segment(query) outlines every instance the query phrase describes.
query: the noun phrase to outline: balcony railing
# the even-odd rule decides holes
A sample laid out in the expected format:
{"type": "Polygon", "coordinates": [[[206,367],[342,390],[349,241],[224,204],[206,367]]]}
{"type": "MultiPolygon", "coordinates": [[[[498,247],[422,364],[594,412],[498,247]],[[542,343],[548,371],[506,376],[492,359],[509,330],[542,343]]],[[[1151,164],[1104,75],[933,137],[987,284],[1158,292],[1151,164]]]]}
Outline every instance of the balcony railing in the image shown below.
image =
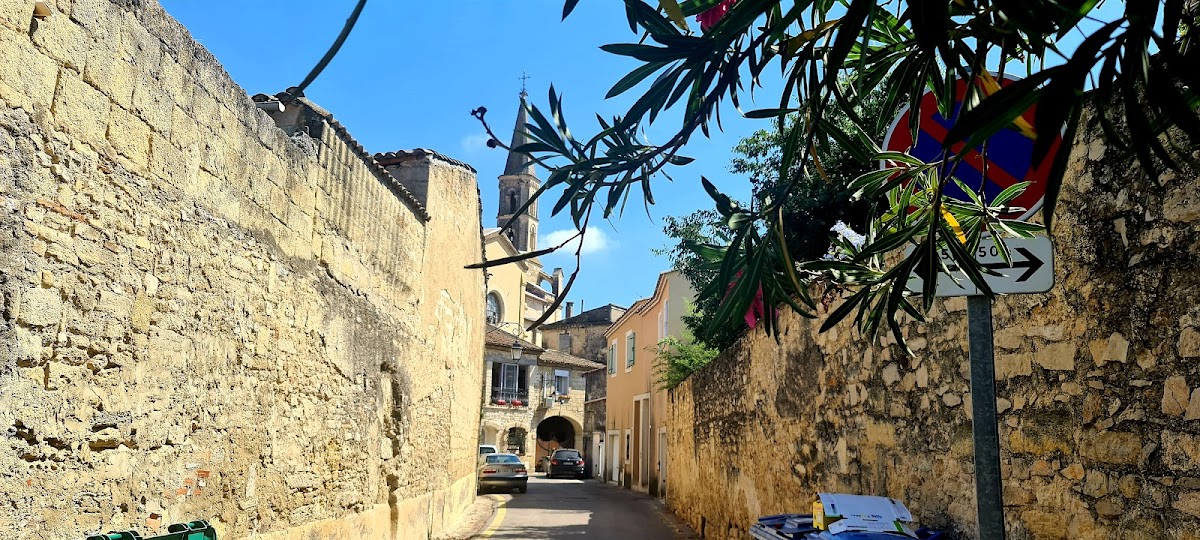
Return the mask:
{"type": "Polygon", "coordinates": [[[500,406],[509,406],[526,407],[530,406],[528,390],[521,390],[509,389],[498,387],[491,387],[490,404],[500,406]]]}

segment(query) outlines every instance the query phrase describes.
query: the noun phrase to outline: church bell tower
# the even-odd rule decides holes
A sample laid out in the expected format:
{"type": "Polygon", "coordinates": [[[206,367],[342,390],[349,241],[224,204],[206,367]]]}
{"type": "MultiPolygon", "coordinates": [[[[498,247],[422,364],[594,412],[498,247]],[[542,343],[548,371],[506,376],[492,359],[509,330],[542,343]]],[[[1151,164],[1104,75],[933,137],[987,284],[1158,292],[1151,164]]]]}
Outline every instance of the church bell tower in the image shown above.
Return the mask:
{"type": "MultiPolygon", "coordinates": [[[[497,221],[497,226],[502,227],[533,195],[540,187],[540,180],[535,176],[534,167],[528,156],[510,151],[503,174],[499,178],[499,199],[497,221]]],[[[505,232],[518,250],[524,252],[537,250],[537,234],[538,218],[537,203],[535,200],[525,212],[516,218],[511,228],[505,232]]],[[[524,126],[527,122],[526,101],[527,94],[523,88],[520,97],[520,105],[510,147],[516,148],[531,141],[524,126]]]]}

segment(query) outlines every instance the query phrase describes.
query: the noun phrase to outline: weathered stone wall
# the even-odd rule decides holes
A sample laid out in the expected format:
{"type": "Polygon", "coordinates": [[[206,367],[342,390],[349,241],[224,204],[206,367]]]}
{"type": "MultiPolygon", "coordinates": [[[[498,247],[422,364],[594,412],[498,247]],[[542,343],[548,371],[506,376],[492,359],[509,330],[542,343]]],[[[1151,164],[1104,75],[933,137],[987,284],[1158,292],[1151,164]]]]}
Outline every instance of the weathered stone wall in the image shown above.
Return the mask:
{"type": "Polygon", "coordinates": [[[593,432],[604,432],[606,424],[606,404],[605,400],[608,375],[606,367],[588,372],[584,375],[586,387],[586,399],[584,407],[584,414],[585,448],[590,452],[593,447],[591,441],[593,432]]]}
{"type": "MultiPolygon", "coordinates": [[[[998,398],[1006,523],[1010,539],[1200,539],[1200,258],[1200,189],[1195,174],[1150,178],[1130,160],[1105,147],[1095,120],[1087,120],[1073,152],[1053,233],[1056,249],[1056,285],[1050,293],[1007,297],[995,303],[998,398]]],[[[757,515],[806,511],[819,490],[888,495],[905,501],[923,523],[952,531],[960,538],[974,538],[975,521],[965,299],[937,301],[928,324],[908,324],[903,328],[917,356],[909,359],[887,338],[872,345],[843,325],[823,335],[816,332],[820,322],[785,315],[782,344],[756,333],[671,392],[668,505],[706,538],[742,538],[757,515]]]]}
{"type": "Polygon", "coordinates": [[[607,329],[608,324],[592,324],[590,325],[565,325],[552,330],[547,330],[548,339],[554,340],[555,348],[571,355],[602,363],[606,362],[608,346],[603,332],[607,329]],[[561,348],[564,342],[563,336],[568,336],[564,341],[571,346],[568,348],[561,348]]]}
{"type": "Polygon", "coordinates": [[[309,135],[289,136],[255,106],[212,57],[152,1],[56,0],[53,16],[31,29],[32,2],[0,2],[0,368],[0,529],[42,538],[77,538],[100,531],[133,529],[152,534],[173,522],[207,518],[224,538],[424,538],[441,530],[472,498],[482,350],[483,275],[462,267],[481,258],[478,190],[470,168],[426,155],[429,181],[425,208],[406,195],[328,115],[303,103],[309,135]]]}

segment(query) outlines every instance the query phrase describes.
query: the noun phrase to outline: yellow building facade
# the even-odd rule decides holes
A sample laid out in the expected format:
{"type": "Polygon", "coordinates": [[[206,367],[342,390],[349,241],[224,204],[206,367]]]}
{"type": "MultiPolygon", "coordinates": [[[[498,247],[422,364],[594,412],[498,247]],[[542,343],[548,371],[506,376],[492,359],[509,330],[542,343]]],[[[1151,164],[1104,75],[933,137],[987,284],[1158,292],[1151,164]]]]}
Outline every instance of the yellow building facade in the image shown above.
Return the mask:
{"type": "Polygon", "coordinates": [[[667,392],[660,386],[657,365],[660,342],[668,337],[685,339],[687,332],[681,318],[693,310],[695,293],[689,282],[676,270],[661,273],[652,296],[635,302],[604,334],[608,344],[607,362],[606,421],[601,470],[606,481],[662,497],[667,489],[668,470],[666,461],[667,409],[667,392]]]}

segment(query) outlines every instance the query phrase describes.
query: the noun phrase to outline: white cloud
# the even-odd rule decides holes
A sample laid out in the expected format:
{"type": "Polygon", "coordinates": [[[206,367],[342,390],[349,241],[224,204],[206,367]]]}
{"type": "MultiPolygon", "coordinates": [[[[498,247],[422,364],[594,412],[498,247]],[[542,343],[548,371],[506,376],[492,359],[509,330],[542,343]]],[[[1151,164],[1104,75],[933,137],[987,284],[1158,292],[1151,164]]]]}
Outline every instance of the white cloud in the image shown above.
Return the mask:
{"type": "MultiPolygon", "coordinates": [[[[582,255],[592,255],[602,253],[614,246],[614,241],[600,228],[590,227],[584,236],[582,250],[582,255]]],[[[573,229],[565,229],[551,232],[545,235],[539,242],[539,246],[545,248],[554,247],[575,235],[577,231],[573,229]]],[[[573,254],[578,247],[579,239],[574,239],[557,253],[564,254],[573,254]]]]}
{"type": "Polygon", "coordinates": [[[488,149],[486,144],[490,137],[485,133],[478,133],[464,136],[460,142],[463,153],[474,153],[479,151],[488,149]]]}

